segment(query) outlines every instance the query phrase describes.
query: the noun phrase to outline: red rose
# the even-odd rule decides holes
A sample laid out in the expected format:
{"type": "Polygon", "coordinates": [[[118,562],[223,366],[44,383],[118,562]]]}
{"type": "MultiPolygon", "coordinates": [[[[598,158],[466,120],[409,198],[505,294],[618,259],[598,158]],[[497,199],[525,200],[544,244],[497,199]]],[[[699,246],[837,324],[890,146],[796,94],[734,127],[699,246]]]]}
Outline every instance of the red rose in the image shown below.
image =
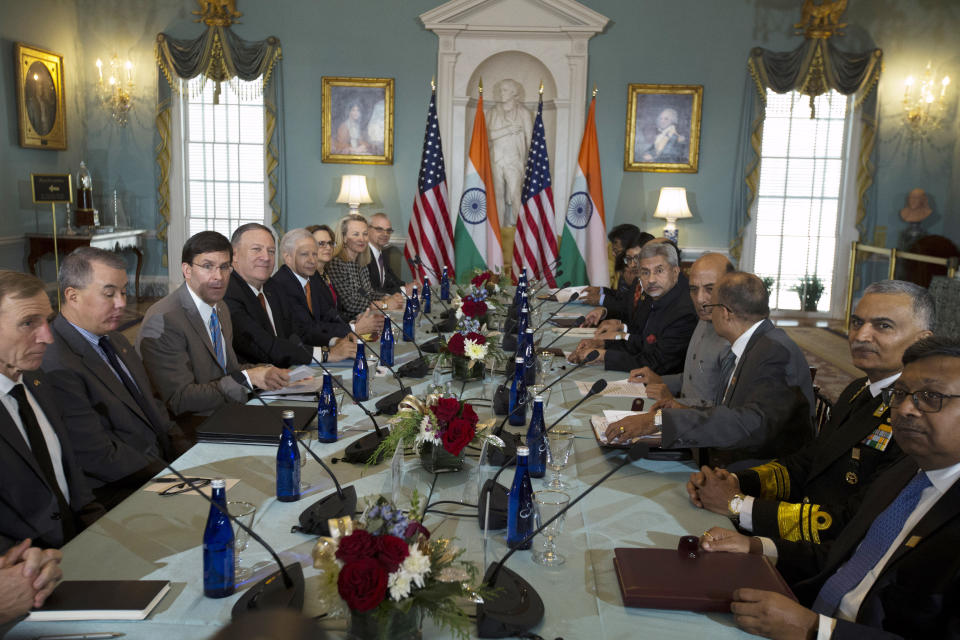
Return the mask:
{"type": "Polygon", "coordinates": [[[409,554],[409,549],[407,543],[403,540],[395,536],[387,534],[376,537],[376,558],[388,573],[392,573],[396,571],[409,554]]]}
{"type": "Polygon", "coordinates": [[[453,418],[442,435],[443,446],[446,451],[457,457],[462,451],[473,439],[475,435],[475,430],[468,419],[462,418],[453,418]]]}
{"type": "Polygon", "coordinates": [[[649,344],[654,344],[656,341],[656,336],[653,334],[651,334],[646,337],[646,342],[649,344]]]}
{"type": "Polygon", "coordinates": [[[464,336],[459,332],[453,334],[447,343],[447,348],[450,353],[461,356],[464,355],[464,336]]]}
{"type": "Polygon", "coordinates": [[[491,277],[491,274],[488,272],[484,272],[474,276],[471,280],[471,284],[479,288],[483,286],[491,277]]]}
{"type": "Polygon", "coordinates": [[[361,529],[356,529],[349,535],[342,538],[339,543],[338,548],[335,554],[338,559],[345,563],[350,563],[359,560],[373,557],[376,549],[375,541],[372,535],[365,530],[361,529]]]}
{"type": "Polygon", "coordinates": [[[408,525],[404,533],[404,538],[409,539],[417,534],[422,534],[425,538],[429,539],[431,533],[419,522],[415,521],[411,521],[408,525]]]}
{"type": "Polygon", "coordinates": [[[485,315],[489,309],[484,301],[476,301],[467,299],[463,299],[462,311],[465,316],[473,318],[479,317],[485,315]]]}
{"type": "Polygon", "coordinates": [[[441,426],[446,425],[459,413],[460,408],[460,404],[458,400],[454,398],[441,398],[436,405],[432,407],[433,412],[441,426]]]}
{"type": "Polygon", "coordinates": [[[384,599],[387,591],[388,575],[380,563],[372,558],[364,558],[346,564],[341,570],[338,579],[338,592],[351,610],[362,612],[370,611],[378,606],[384,599]]]}
{"type": "Polygon", "coordinates": [[[462,408],[461,417],[467,420],[471,425],[474,429],[478,423],[478,416],[471,405],[467,403],[464,403],[462,408]]]}
{"type": "Polygon", "coordinates": [[[485,344],[486,340],[485,336],[479,333],[475,332],[470,332],[466,334],[465,339],[474,341],[476,344],[481,345],[485,344]]]}

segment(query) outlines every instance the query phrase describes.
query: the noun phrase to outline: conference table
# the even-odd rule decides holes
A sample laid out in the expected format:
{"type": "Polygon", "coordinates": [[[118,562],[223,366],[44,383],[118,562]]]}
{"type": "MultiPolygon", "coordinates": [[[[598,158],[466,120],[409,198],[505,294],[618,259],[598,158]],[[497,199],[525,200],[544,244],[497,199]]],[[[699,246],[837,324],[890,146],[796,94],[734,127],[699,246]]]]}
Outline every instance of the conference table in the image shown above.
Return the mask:
{"type": "MultiPolygon", "coordinates": [[[[624,608],[612,562],[614,547],[676,548],[679,535],[698,535],[713,525],[730,526],[726,518],[691,506],[684,487],[694,463],[641,460],[626,465],[568,512],[558,546],[567,563],[550,569],[534,563],[530,551],[514,553],[507,565],[530,581],[545,602],[545,617],[532,631],[544,638],[733,638],[750,636],[736,628],[730,614],[704,614],[680,611],[624,608]]],[[[146,620],[134,622],[102,621],[19,624],[6,637],[16,639],[68,633],[118,632],[136,640],[207,639],[230,620],[231,608],[247,586],[276,570],[268,554],[253,539],[242,555],[243,566],[254,568],[256,574],[228,598],[214,599],[203,597],[201,537],[210,505],[197,495],[183,494],[166,497],[142,489],[129,497],[63,548],[64,579],[155,579],[171,581],[171,590],[146,620]]],[[[228,500],[245,500],[257,506],[253,528],[276,548],[284,562],[298,561],[304,568],[306,590],[304,615],[319,617],[330,638],[345,637],[346,619],[324,610],[317,595],[321,577],[311,564],[315,536],[290,532],[302,510],[333,490],[333,484],[317,462],[310,459],[302,469],[302,482],[309,486],[298,503],[277,502],[275,495],[275,446],[198,443],[173,464],[187,476],[239,479],[227,493],[228,500]]],[[[397,494],[408,500],[414,489],[426,497],[434,484],[431,501],[446,500],[477,504],[478,458],[468,455],[463,471],[433,475],[424,471],[417,455],[406,455],[401,482],[395,488],[390,457],[376,467],[335,462],[331,466],[342,485],[354,485],[360,497],[397,494]]],[[[562,472],[572,499],[623,459],[622,451],[599,449],[588,417],[605,409],[630,409],[631,399],[597,396],[590,399],[562,422],[576,433],[573,462],[562,472]]],[[[483,572],[485,546],[474,508],[445,503],[441,509],[452,515],[428,513],[423,523],[436,536],[452,539],[483,572]]],[[[583,396],[574,381],[619,380],[626,375],[587,365],[574,372],[554,387],[545,414],[548,425],[583,396]]],[[[333,444],[311,443],[311,449],[326,460],[341,456],[345,446],[371,429],[370,420],[346,399],[340,419],[340,440],[333,444]]],[[[507,552],[503,530],[488,534],[486,563],[497,560],[507,552]]],[[[452,385],[465,398],[482,398],[491,386],[476,382],[452,385]]],[[[399,388],[392,376],[376,377],[374,393],[381,395],[399,388]]],[[[417,395],[425,394],[432,378],[404,380],[417,395]]],[[[397,344],[397,366],[416,354],[408,343],[397,344]]],[[[427,618],[423,638],[449,638],[449,632],[435,628],[427,618]]],[[[476,404],[482,420],[493,415],[486,397],[476,404]]],[[[573,367],[569,363],[557,362],[547,381],[573,367]]],[[[557,345],[571,350],[578,340],[565,336],[557,345]]],[[[514,471],[504,471],[499,482],[509,487],[514,471]]],[[[350,368],[332,370],[342,374],[349,388],[350,368]]],[[[533,479],[534,491],[544,486],[546,479],[533,479]]],[[[375,398],[364,404],[372,408],[375,398]]]]}

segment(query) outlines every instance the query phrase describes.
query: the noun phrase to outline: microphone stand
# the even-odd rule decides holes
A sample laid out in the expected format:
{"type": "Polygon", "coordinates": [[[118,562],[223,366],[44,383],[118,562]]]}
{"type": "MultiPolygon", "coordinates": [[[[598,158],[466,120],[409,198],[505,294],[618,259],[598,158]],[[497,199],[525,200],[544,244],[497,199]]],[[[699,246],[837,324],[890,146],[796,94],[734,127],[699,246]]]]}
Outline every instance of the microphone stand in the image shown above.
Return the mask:
{"type": "Polygon", "coordinates": [[[586,318],[583,316],[578,317],[573,325],[567,328],[559,335],[547,345],[545,347],[541,347],[540,351],[544,351],[548,349],[559,340],[563,337],[570,331],[575,328],[579,328],[579,327],[586,318]]]}
{"type": "MultiPolygon", "coordinates": [[[[414,339],[412,342],[418,353],[418,358],[399,367],[407,377],[424,377],[429,367],[424,356],[421,347],[414,339]]],[[[400,331],[400,335],[403,336],[403,329],[401,325],[389,315],[389,313],[382,309],[377,304],[373,306],[400,331]]],[[[409,300],[410,299],[401,289],[401,293],[409,300]]],[[[400,381],[401,389],[405,386],[400,381]]],[[[402,396],[396,401],[399,402],[402,396]]],[[[397,377],[398,382],[401,380],[397,377]]],[[[395,377],[398,375],[394,373],[395,377]]]]}

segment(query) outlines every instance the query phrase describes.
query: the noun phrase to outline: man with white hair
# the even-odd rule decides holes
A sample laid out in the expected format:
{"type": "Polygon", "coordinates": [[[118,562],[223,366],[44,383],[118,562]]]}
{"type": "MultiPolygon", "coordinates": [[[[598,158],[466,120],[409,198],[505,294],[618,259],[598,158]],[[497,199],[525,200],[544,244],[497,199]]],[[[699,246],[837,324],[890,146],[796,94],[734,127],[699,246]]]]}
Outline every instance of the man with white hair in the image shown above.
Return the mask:
{"type": "Polygon", "coordinates": [[[677,131],[679,120],[678,112],[672,108],[666,108],[661,111],[656,120],[656,124],[658,132],[652,143],[641,152],[640,157],[642,162],[658,162],[669,163],[688,162],[688,139],[677,131]]]}

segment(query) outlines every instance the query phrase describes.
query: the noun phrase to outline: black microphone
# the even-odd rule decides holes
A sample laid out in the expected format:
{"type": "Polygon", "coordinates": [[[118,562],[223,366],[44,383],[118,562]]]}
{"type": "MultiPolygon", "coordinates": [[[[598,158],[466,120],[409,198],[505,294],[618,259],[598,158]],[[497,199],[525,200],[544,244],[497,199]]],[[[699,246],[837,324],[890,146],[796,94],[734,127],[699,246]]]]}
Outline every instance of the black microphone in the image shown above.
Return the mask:
{"type": "Polygon", "coordinates": [[[545,347],[541,347],[541,352],[546,350],[550,348],[554,344],[563,337],[570,331],[575,328],[580,328],[580,325],[585,321],[585,316],[580,315],[574,322],[571,326],[567,328],[559,335],[547,345],[545,347]]]}
{"type": "MultiPolygon", "coordinates": [[[[573,302],[577,300],[580,296],[580,292],[574,292],[569,299],[561,304],[555,311],[551,312],[551,315],[555,315],[561,311],[564,307],[573,302]]],[[[531,311],[538,309],[549,300],[543,300],[533,309],[531,311]]]]}
{"type": "MultiPolygon", "coordinates": [[[[544,270],[543,280],[533,291],[533,296],[545,287],[545,286],[549,285],[549,281],[547,279],[547,270],[544,270]]],[[[563,270],[559,269],[555,274],[551,274],[555,284],[556,280],[559,276],[563,275],[563,270]]]]}
{"type": "MultiPolygon", "coordinates": [[[[377,358],[379,363],[383,364],[391,373],[397,381],[401,388],[400,391],[405,395],[409,392],[409,388],[405,387],[400,377],[390,364],[388,365],[382,361],[380,354],[370,346],[371,342],[366,341],[352,328],[347,325],[350,333],[356,337],[359,341],[364,343],[366,349],[367,349],[377,358]]],[[[373,374],[375,377],[375,370],[373,374]]]]}
{"type": "MultiPolygon", "coordinates": [[[[506,527],[506,517],[508,502],[508,490],[497,482],[500,474],[516,460],[516,441],[514,447],[512,455],[506,456],[499,469],[493,478],[485,482],[478,497],[478,518],[481,529],[501,529],[506,527]],[[489,514],[493,514],[495,519],[491,523],[489,514]]],[[[545,433],[551,431],[557,424],[594,395],[600,394],[607,386],[607,382],[604,378],[596,381],[586,395],[565,412],[546,429],[545,433]]]]}
{"type": "Polygon", "coordinates": [[[477,635],[482,638],[498,638],[522,635],[541,621],[544,614],[543,602],[533,586],[516,573],[504,566],[505,562],[519,549],[559,518],[612,475],[628,463],[644,458],[650,450],[646,444],[638,443],[629,448],[623,460],[594,483],[551,518],[544,522],[513,548],[508,551],[500,562],[491,564],[485,575],[483,584],[491,589],[491,595],[477,606],[477,635]]]}
{"type": "Polygon", "coordinates": [[[278,566],[278,570],[251,586],[233,607],[231,616],[235,619],[251,611],[259,609],[288,608],[302,610],[304,598],[304,579],[301,565],[297,561],[285,566],[276,552],[264,539],[221,506],[166,461],[148,452],[147,456],[159,462],[168,469],[186,486],[201,496],[266,549],[278,566]]]}
{"type": "MultiPolygon", "coordinates": [[[[379,413],[390,415],[396,414],[399,403],[404,397],[410,393],[410,388],[405,386],[398,372],[390,365],[384,364],[379,353],[370,346],[370,342],[366,341],[351,328],[349,331],[369,349],[372,355],[376,357],[380,363],[388,369],[399,384],[400,389],[385,396],[376,402],[375,406],[379,413]]],[[[368,374],[375,377],[375,371],[368,374]]],[[[374,307],[383,312],[377,305],[373,305],[374,307]]],[[[389,319],[389,315],[384,314],[389,319]]]]}
{"type": "MultiPolygon", "coordinates": [[[[429,365],[418,342],[416,339],[410,341],[416,349],[419,357],[406,363],[400,367],[401,374],[409,377],[414,377],[421,378],[426,376],[429,370],[429,365]]],[[[401,289],[400,293],[404,296],[408,303],[412,298],[401,289]]],[[[433,325],[436,329],[436,325],[428,314],[424,314],[433,325]]],[[[401,336],[403,335],[403,330],[400,326],[401,336]]],[[[396,326],[396,322],[391,318],[390,319],[396,326]]],[[[383,310],[380,311],[385,314],[383,310]]]]}

